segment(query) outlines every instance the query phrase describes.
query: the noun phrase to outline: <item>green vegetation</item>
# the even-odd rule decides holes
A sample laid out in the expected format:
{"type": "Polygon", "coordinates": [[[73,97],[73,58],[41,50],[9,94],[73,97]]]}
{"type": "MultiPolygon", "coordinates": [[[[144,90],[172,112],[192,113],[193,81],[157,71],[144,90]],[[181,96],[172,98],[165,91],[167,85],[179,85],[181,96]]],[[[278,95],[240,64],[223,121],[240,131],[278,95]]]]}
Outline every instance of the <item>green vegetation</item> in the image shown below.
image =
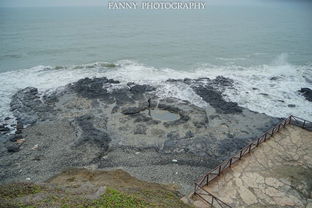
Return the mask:
{"type": "Polygon", "coordinates": [[[96,200],[92,206],[89,206],[89,208],[142,208],[149,207],[152,205],[150,205],[145,201],[141,199],[139,199],[131,195],[123,193],[113,189],[109,188],[108,188],[105,194],[102,195],[100,199],[96,200]]]}
{"type": "Polygon", "coordinates": [[[29,183],[14,183],[12,184],[8,184],[0,186],[0,198],[5,199],[11,199],[19,197],[22,197],[27,195],[34,194],[38,193],[42,191],[42,187],[41,186],[29,183]]]}
{"type": "Polygon", "coordinates": [[[48,207],[71,208],[157,208],[175,207],[184,208],[191,208],[192,206],[185,204],[180,200],[181,194],[172,186],[141,181],[120,170],[112,171],[91,171],[83,169],[76,169],[59,174],[48,181],[39,185],[31,183],[17,183],[4,185],[0,185],[0,208],[31,208],[48,207]],[[101,192],[101,195],[96,194],[101,192]]]}

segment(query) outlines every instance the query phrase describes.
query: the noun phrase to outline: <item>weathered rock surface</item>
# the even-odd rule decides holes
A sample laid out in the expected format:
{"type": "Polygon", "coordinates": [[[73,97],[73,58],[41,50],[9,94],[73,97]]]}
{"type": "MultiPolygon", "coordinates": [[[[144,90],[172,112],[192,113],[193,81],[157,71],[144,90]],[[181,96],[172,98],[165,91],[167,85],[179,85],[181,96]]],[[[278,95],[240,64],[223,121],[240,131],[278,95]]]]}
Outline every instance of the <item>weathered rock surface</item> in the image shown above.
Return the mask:
{"type": "Polygon", "coordinates": [[[19,122],[18,132],[25,139],[18,152],[8,153],[5,147],[18,139],[0,143],[0,183],[24,179],[31,176],[33,181],[42,181],[66,167],[94,166],[98,168],[109,169],[118,167],[141,179],[155,182],[168,183],[176,183],[180,185],[182,192],[187,193],[192,189],[193,181],[200,175],[212,168],[218,163],[233,154],[250,141],[264,132],[279,120],[238,106],[237,103],[227,102],[222,96],[222,92],[227,88],[232,87],[232,80],[222,77],[218,77],[213,80],[207,78],[176,80],[167,80],[172,84],[186,84],[192,87],[194,93],[201,97],[206,106],[200,107],[196,106],[187,101],[174,98],[159,98],[157,92],[159,86],[139,85],[132,83],[125,84],[105,78],[86,78],[68,85],[63,89],[47,94],[40,94],[36,88],[26,88],[17,92],[12,98],[11,109],[19,122]],[[177,119],[169,121],[157,119],[150,115],[152,110],[158,110],[176,115],[177,119]],[[27,125],[31,125],[26,128],[21,128],[27,125]]]}
{"type": "Polygon", "coordinates": [[[302,89],[298,91],[307,99],[305,100],[307,100],[311,102],[312,102],[312,90],[308,88],[300,88],[302,89]]]}

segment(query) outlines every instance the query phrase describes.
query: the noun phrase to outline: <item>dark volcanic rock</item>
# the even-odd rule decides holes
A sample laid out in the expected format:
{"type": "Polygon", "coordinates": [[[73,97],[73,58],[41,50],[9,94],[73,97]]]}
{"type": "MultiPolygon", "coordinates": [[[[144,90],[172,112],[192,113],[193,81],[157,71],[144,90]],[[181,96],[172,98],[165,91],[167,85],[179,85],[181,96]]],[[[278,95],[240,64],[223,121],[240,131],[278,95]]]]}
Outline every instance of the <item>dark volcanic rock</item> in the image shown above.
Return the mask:
{"type": "Polygon", "coordinates": [[[136,117],[135,118],[134,122],[147,122],[152,120],[152,118],[147,116],[140,113],[136,113],[138,114],[132,114],[132,117],[136,117]]]}
{"type": "Polygon", "coordinates": [[[212,88],[213,87],[208,86],[204,87],[205,86],[199,86],[197,87],[193,87],[194,91],[200,96],[204,99],[203,100],[210,104],[211,106],[215,108],[218,113],[229,114],[237,113],[241,113],[242,112],[242,108],[237,105],[237,103],[233,102],[228,102],[224,100],[220,92],[217,91],[212,88]]]}
{"type": "Polygon", "coordinates": [[[19,121],[17,121],[16,126],[17,131],[18,130],[22,130],[24,128],[23,124],[19,121]]]}
{"type": "Polygon", "coordinates": [[[216,79],[215,79],[211,82],[215,85],[226,87],[234,86],[233,85],[233,80],[232,80],[228,78],[226,78],[222,76],[217,76],[216,79]]]}
{"type": "Polygon", "coordinates": [[[308,88],[300,88],[302,89],[298,91],[307,99],[305,100],[307,100],[311,102],[312,102],[312,90],[308,88]]]}
{"type": "Polygon", "coordinates": [[[89,144],[96,145],[94,146],[100,147],[105,151],[107,151],[109,147],[109,144],[111,140],[110,136],[105,132],[99,130],[93,126],[92,120],[92,116],[88,115],[85,115],[78,118],[76,118],[76,121],[82,132],[82,133],[76,145],[78,147],[82,145],[89,144]]]}
{"type": "Polygon", "coordinates": [[[9,128],[2,125],[0,125],[0,132],[7,132],[11,130],[9,128]]]}
{"type": "Polygon", "coordinates": [[[7,149],[8,152],[18,152],[20,150],[20,146],[16,144],[15,144],[8,146],[7,149]]]}
{"type": "Polygon", "coordinates": [[[123,114],[128,115],[137,114],[146,109],[138,107],[130,107],[128,108],[124,108],[122,111],[123,114]]]}
{"type": "Polygon", "coordinates": [[[156,89],[156,88],[149,85],[136,85],[130,88],[130,92],[134,94],[142,94],[146,92],[148,92],[155,91],[156,89]]]}
{"type": "Polygon", "coordinates": [[[18,140],[23,138],[23,136],[19,134],[18,135],[14,135],[10,136],[10,139],[8,139],[12,142],[16,142],[18,140]]]}
{"type": "Polygon", "coordinates": [[[14,115],[21,124],[18,125],[24,125],[33,124],[40,118],[44,120],[44,119],[51,110],[51,107],[40,100],[40,97],[37,88],[29,87],[19,91],[14,95],[13,96],[10,104],[11,112],[12,110],[14,115]]]}
{"type": "Polygon", "coordinates": [[[130,97],[129,92],[129,91],[126,87],[125,89],[121,89],[115,90],[111,93],[112,97],[114,97],[117,105],[121,105],[129,103],[134,103],[134,100],[130,97]]]}
{"type": "Polygon", "coordinates": [[[85,78],[47,95],[40,94],[36,88],[27,88],[16,93],[13,97],[11,104],[11,108],[18,121],[16,126],[18,134],[14,136],[4,135],[0,131],[0,182],[9,182],[13,180],[24,180],[28,177],[35,181],[43,181],[49,176],[66,168],[87,166],[103,168],[122,168],[149,181],[165,183],[171,183],[173,179],[187,190],[200,173],[204,173],[229,156],[234,154],[251,139],[259,136],[277,122],[274,118],[239,107],[236,103],[225,101],[222,96],[223,91],[232,87],[233,81],[224,77],[192,79],[168,80],[172,85],[181,85],[189,87],[210,105],[203,105],[197,106],[188,101],[173,97],[163,98],[156,93],[156,87],[131,83],[124,85],[104,77],[91,79],[85,78]],[[174,121],[156,120],[148,109],[152,110],[167,111],[178,115],[174,121]],[[22,137],[26,140],[19,152],[19,146],[8,141],[9,137],[14,142],[22,137]],[[38,149],[33,149],[38,144],[38,149]]]}
{"type": "Polygon", "coordinates": [[[174,113],[180,113],[183,111],[181,110],[177,107],[170,105],[163,104],[159,104],[158,107],[160,109],[168,111],[174,113]]]}
{"type": "Polygon", "coordinates": [[[91,79],[89,78],[82,79],[71,85],[70,84],[70,88],[83,97],[90,98],[109,98],[110,96],[105,87],[104,89],[104,84],[109,83],[109,80],[105,77],[101,78],[95,78],[91,79]]]}

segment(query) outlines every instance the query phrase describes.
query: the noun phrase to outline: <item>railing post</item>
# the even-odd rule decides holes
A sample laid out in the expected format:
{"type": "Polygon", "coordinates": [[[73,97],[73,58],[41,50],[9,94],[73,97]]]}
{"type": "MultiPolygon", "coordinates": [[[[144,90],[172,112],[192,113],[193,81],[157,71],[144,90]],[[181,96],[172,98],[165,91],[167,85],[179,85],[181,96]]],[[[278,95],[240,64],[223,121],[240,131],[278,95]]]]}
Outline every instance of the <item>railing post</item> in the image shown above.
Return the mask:
{"type": "Polygon", "coordinates": [[[252,144],[250,144],[249,147],[248,153],[252,152],[251,151],[251,148],[252,144]]]}
{"type": "Polygon", "coordinates": [[[265,133],[264,138],[264,143],[267,139],[267,133],[265,133]]]}
{"type": "Polygon", "coordinates": [[[230,159],[229,167],[231,167],[232,164],[232,160],[233,158],[230,159]]]}
{"type": "Polygon", "coordinates": [[[220,176],[221,172],[221,164],[219,167],[218,176],[220,176]]]}
{"type": "Polygon", "coordinates": [[[242,149],[240,152],[239,160],[241,160],[242,154],[242,149]]]}
{"type": "Polygon", "coordinates": [[[208,185],[209,181],[209,174],[206,175],[207,180],[206,181],[206,185],[208,185]]]}
{"type": "Polygon", "coordinates": [[[260,141],[260,137],[259,139],[258,137],[256,146],[258,147],[260,141]]]}
{"type": "Polygon", "coordinates": [[[304,120],[303,127],[304,129],[306,121],[304,120]]]}

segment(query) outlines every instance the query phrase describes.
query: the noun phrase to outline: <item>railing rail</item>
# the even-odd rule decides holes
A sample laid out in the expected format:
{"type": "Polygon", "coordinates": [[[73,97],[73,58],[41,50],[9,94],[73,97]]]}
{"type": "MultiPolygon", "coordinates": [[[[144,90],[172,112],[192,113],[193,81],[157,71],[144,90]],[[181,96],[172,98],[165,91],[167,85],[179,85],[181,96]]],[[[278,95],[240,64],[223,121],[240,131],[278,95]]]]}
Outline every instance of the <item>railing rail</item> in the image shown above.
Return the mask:
{"type": "Polygon", "coordinates": [[[307,129],[312,130],[312,122],[306,120],[292,115],[278,123],[276,126],[270,129],[261,136],[247,145],[243,148],[236,154],[229,159],[225,161],[220,164],[215,168],[211,170],[205,175],[196,183],[195,182],[194,195],[198,196],[213,207],[218,207],[225,208],[223,207],[231,208],[231,206],[227,204],[213,195],[202,188],[207,185],[216,178],[221,175],[223,171],[230,167],[239,160],[246,155],[250,153],[253,149],[257,148],[260,144],[266,141],[276,133],[280,131],[283,127],[284,128],[289,124],[295,125],[307,129]],[[207,200],[203,196],[203,195],[209,196],[207,200]]]}
{"type": "Polygon", "coordinates": [[[203,187],[198,186],[198,190],[194,194],[201,198],[202,200],[210,205],[214,205],[215,207],[226,208],[231,208],[231,206],[230,206],[221,200],[216,197],[212,194],[202,188],[203,187]],[[202,197],[205,196],[207,197],[202,197]]]}

